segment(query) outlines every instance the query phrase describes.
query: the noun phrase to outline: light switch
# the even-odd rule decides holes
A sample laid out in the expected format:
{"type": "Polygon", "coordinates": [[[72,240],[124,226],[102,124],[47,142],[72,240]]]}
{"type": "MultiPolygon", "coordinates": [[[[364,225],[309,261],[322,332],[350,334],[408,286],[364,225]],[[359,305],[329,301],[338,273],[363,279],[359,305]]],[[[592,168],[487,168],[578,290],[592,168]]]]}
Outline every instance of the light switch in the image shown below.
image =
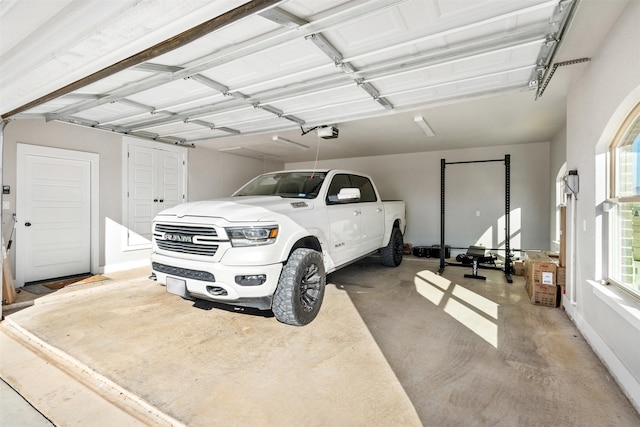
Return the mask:
{"type": "Polygon", "coordinates": [[[476,211],[476,216],[479,217],[480,215],[480,211],[478,211],[480,210],[476,211]]]}
{"type": "Polygon", "coordinates": [[[2,205],[2,209],[5,210],[10,210],[11,208],[11,206],[10,201],[3,201],[2,205]]]}

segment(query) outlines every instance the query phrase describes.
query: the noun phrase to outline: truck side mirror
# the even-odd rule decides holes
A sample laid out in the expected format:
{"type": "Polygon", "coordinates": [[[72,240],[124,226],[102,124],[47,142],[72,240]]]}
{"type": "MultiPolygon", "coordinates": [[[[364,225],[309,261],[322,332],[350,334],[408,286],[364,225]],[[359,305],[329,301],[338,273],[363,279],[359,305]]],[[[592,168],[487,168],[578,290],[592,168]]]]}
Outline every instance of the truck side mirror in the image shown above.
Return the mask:
{"type": "Polygon", "coordinates": [[[352,201],[356,201],[360,200],[361,196],[360,189],[358,188],[342,188],[337,195],[338,201],[343,202],[352,201]]]}

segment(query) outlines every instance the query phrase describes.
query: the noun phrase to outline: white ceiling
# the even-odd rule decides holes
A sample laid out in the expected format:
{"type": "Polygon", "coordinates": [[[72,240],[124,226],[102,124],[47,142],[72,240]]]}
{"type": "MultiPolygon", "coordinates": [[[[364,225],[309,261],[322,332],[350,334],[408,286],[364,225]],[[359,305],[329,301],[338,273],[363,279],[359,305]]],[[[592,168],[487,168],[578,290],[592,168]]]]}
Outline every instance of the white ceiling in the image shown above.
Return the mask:
{"type": "Polygon", "coordinates": [[[547,86],[543,85],[554,63],[592,56],[628,0],[486,0],[292,0],[222,1],[182,0],[179,4],[165,0],[73,1],[0,1],[0,112],[5,120],[41,117],[169,142],[288,162],[325,159],[548,141],[564,126],[566,89],[586,65],[582,63],[558,67],[547,86]],[[216,30],[169,52],[179,34],[202,24],[216,30]],[[324,125],[337,125],[338,139],[320,139],[312,129],[324,125]],[[413,120],[422,115],[436,135],[428,138],[413,120]],[[272,140],[275,134],[304,145],[306,150],[272,140]],[[574,18],[567,22],[575,3],[574,18]]]}

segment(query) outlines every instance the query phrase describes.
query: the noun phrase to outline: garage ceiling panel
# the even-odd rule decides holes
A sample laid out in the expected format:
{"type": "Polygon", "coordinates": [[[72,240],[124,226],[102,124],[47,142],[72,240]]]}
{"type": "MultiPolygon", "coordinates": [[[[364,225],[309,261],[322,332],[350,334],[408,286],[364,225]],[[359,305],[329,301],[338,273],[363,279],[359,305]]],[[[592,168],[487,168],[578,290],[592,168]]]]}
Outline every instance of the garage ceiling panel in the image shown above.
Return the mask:
{"type": "Polygon", "coordinates": [[[149,76],[144,73],[131,69],[132,70],[126,70],[105,78],[86,86],[81,90],[76,91],[79,93],[92,94],[107,94],[113,91],[121,88],[133,82],[141,80],[149,76]]]}
{"type": "Polygon", "coordinates": [[[340,109],[342,113],[341,117],[350,119],[367,117],[372,114],[376,114],[384,113],[386,109],[374,102],[369,98],[363,98],[365,99],[353,100],[348,103],[344,103],[337,105],[327,104],[320,108],[316,108],[305,111],[298,114],[311,126],[336,124],[341,122],[335,120],[334,109],[340,109]]]}
{"type": "Polygon", "coordinates": [[[272,120],[278,119],[276,117],[269,113],[259,109],[249,106],[245,106],[231,111],[210,115],[203,115],[202,120],[211,121],[219,125],[235,127],[239,124],[255,121],[272,120]]]}
{"type": "Polygon", "coordinates": [[[241,88],[257,81],[267,81],[281,76],[289,77],[303,71],[320,67],[321,71],[315,75],[324,73],[331,69],[325,66],[334,64],[325,57],[311,43],[305,40],[295,40],[295,41],[271,48],[262,52],[247,56],[203,72],[203,74],[232,88],[241,88]]]}
{"type": "Polygon", "coordinates": [[[170,82],[136,94],[126,97],[130,99],[153,106],[162,107],[182,104],[185,100],[200,99],[206,99],[210,103],[212,97],[218,97],[221,101],[222,97],[220,92],[190,79],[178,79],[170,82]]]}
{"type": "Polygon", "coordinates": [[[227,50],[231,46],[280,30],[280,26],[272,22],[262,18],[254,18],[240,21],[231,26],[225,27],[210,34],[204,36],[190,43],[187,47],[175,50],[157,57],[153,60],[158,63],[185,66],[189,66],[191,63],[209,55],[219,54],[227,50]]]}
{"type": "Polygon", "coordinates": [[[281,100],[276,100],[271,104],[287,112],[295,112],[301,110],[306,110],[314,108],[318,108],[326,104],[338,105],[342,103],[367,97],[365,93],[352,82],[349,86],[345,86],[335,89],[329,89],[298,97],[281,100]]]}
{"type": "Polygon", "coordinates": [[[397,8],[392,10],[378,13],[367,16],[355,21],[354,23],[348,26],[344,26],[328,32],[331,39],[335,41],[337,46],[343,53],[346,57],[363,52],[369,51],[385,45],[393,44],[394,41],[403,40],[411,35],[406,26],[403,17],[397,8]]]}
{"type": "Polygon", "coordinates": [[[94,108],[80,112],[74,115],[75,118],[80,118],[89,121],[95,121],[101,123],[109,121],[115,116],[122,114],[122,115],[133,116],[141,113],[145,110],[121,103],[114,103],[112,104],[104,104],[94,108]]]}
{"type": "Polygon", "coordinates": [[[42,104],[30,109],[28,113],[23,114],[24,118],[37,117],[43,117],[51,112],[70,107],[82,99],[89,99],[85,96],[80,97],[79,93],[74,95],[72,96],[67,96],[60,98],[56,98],[48,102],[42,104]]]}

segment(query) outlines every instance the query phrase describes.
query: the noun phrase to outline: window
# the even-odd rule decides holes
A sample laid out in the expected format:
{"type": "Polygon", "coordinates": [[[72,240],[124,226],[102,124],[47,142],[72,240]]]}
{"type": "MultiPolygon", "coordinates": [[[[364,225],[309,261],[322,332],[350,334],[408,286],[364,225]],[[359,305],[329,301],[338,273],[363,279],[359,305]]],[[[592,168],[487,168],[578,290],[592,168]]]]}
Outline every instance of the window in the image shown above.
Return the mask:
{"type": "Polygon", "coordinates": [[[351,178],[352,185],[360,189],[361,195],[360,202],[376,202],[377,200],[375,192],[371,183],[369,179],[360,176],[352,175],[351,178]]]}
{"type": "Polygon", "coordinates": [[[266,195],[279,196],[285,198],[302,198],[313,199],[317,197],[320,188],[327,173],[310,171],[308,172],[282,172],[260,175],[251,181],[232,195],[235,196],[253,196],[266,195]]]}
{"type": "Polygon", "coordinates": [[[372,184],[369,179],[361,176],[342,174],[337,174],[334,177],[328,190],[327,197],[327,204],[355,203],[362,202],[376,202],[377,200],[376,194],[372,184]],[[342,188],[358,188],[360,191],[360,198],[356,200],[352,199],[349,199],[345,201],[340,201],[337,196],[342,188]]]}
{"type": "Polygon", "coordinates": [[[622,287],[640,297],[640,104],[638,104],[624,122],[612,144],[610,153],[611,165],[611,175],[609,221],[609,247],[608,256],[610,281],[622,287]]]}
{"type": "Polygon", "coordinates": [[[327,197],[327,204],[334,204],[341,203],[338,199],[338,194],[342,188],[351,188],[351,184],[350,182],[349,175],[343,174],[337,174],[333,178],[328,190],[327,197]]]}

